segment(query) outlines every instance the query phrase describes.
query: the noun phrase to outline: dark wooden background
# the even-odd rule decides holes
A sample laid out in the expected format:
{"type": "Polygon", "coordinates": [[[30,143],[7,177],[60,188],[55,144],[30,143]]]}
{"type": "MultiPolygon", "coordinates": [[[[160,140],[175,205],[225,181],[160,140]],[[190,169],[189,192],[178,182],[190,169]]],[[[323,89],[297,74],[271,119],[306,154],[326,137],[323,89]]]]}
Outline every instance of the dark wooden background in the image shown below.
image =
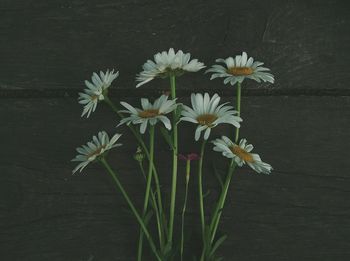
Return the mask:
{"type": "MultiPolygon", "coordinates": [[[[249,83],[244,85],[242,134],[252,142],[265,161],[271,163],[276,170],[269,176],[255,174],[244,167],[234,177],[221,228],[229,237],[221,249],[225,260],[253,261],[268,260],[322,260],[341,261],[350,260],[350,190],[349,131],[350,108],[349,73],[350,15],[347,1],[333,0],[312,1],[254,0],[185,1],[95,0],[88,1],[0,0],[0,135],[1,139],[0,160],[0,260],[8,261],[27,260],[66,260],[70,261],[103,260],[134,260],[138,227],[126,210],[126,205],[103,170],[97,165],[89,166],[84,174],[71,176],[73,165],[70,160],[75,154],[74,148],[84,143],[99,130],[116,131],[117,120],[106,106],[101,105],[89,120],[80,118],[81,108],[77,101],[77,92],[83,89],[83,80],[88,79],[93,71],[115,68],[121,71],[111,98],[116,102],[127,97],[156,96],[168,88],[168,83],[158,80],[136,90],[134,79],[143,62],[155,53],[172,47],[190,52],[209,66],[216,58],[234,55],[244,50],[271,68],[276,78],[275,85],[249,83]]],[[[110,158],[123,174],[122,179],[139,206],[143,196],[142,178],[131,158],[136,145],[125,130],[122,149],[110,153],[110,158]]],[[[214,90],[231,99],[234,93],[232,88],[199,73],[182,77],[178,82],[179,94],[184,97],[192,91],[214,90]]],[[[160,168],[165,194],[169,189],[168,158],[163,155],[166,149],[159,140],[157,157],[162,161],[160,168]]],[[[218,187],[210,173],[205,176],[206,188],[210,189],[209,199],[215,198],[218,187]]],[[[195,202],[195,185],[192,181],[190,219],[198,218],[195,202]]],[[[194,239],[198,238],[198,231],[192,229],[194,239]]],[[[192,136],[187,136],[182,142],[192,141],[192,136]]],[[[180,178],[180,192],[184,179],[180,178]]],[[[193,239],[190,247],[197,247],[193,239]]]]}

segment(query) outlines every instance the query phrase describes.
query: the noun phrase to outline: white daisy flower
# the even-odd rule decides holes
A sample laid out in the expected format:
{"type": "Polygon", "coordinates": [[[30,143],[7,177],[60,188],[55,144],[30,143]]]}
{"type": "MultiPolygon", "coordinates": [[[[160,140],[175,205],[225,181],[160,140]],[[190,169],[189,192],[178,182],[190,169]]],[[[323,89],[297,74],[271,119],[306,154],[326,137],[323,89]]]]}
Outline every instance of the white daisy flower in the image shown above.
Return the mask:
{"type": "Polygon", "coordinates": [[[191,100],[192,108],[187,106],[183,105],[183,109],[181,113],[182,116],[180,120],[182,121],[186,121],[198,124],[195,134],[195,141],[199,140],[201,132],[205,130],[204,139],[207,140],[210,134],[212,128],[213,128],[219,124],[225,123],[230,124],[238,128],[240,127],[239,121],[240,123],[242,120],[239,116],[235,116],[238,112],[234,110],[232,106],[225,105],[228,103],[221,104],[219,107],[220,98],[218,94],[214,94],[210,100],[209,93],[205,93],[204,96],[200,93],[196,94],[193,93],[191,96],[191,100]]]}
{"type": "Polygon", "coordinates": [[[235,58],[229,57],[225,59],[217,59],[216,62],[224,63],[226,66],[218,65],[214,65],[209,69],[205,72],[211,72],[213,73],[210,80],[217,78],[227,78],[224,80],[224,84],[230,83],[232,85],[236,84],[237,82],[242,83],[246,78],[254,80],[260,83],[261,81],[266,82],[274,83],[274,77],[270,72],[269,74],[270,69],[261,66],[265,63],[257,61],[254,62],[254,60],[251,56],[248,60],[247,52],[243,52],[242,55],[237,55],[235,58]]]}
{"type": "Polygon", "coordinates": [[[119,126],[125,123],[129,124],[131,123],[136,124],[140,124],[140,133],[144,133],[147,127],[148,123],[155,125],[159,121],[163,122],[164,126],[169,130],[171,129],[171,124],[169,119],[164,115],[171,112],[177,108],[176,100],[168,100],[168,96],[162,95],[160,98],[156,99],[154,103],[150,103],[148,99],[144,98],[141,99],[141,103],[142,109],[136,108],[125,102],[121,102],[121,105],[128,109],[119,112],[131,114],[130,116],[125,118],[121,120],[119,126]]]}
{"type": "Polygon", "coordinates": [[[114,70],[110,71],[108,69],[106,73],[100,71],[100,75],[94,72],[91,78],[92,82],[86,80],[85,83],[87,89],[84,89],[84,93],[79,93],[79,103],[85,105],[81,116],[87,115],[87,119],[90,115],[92,111],[93,113],[96,109],[98,102],[104,99],[104,97],[107,93],[107,90],[110,86],[114,79],[118,78],[119,72],[114,73],[114,70]]]}
{"type": "Polygon", "coordinates": [[[203,63],[199,62],[197,58],[190,61],[190,53],[185,53],[181,50],[175,53],[174,49],[170,48],[168,52],[164,51],[160,53],[154,54],[154,61],[148,60],[143,66],[143,71],[136,76],[136,81],[140,82],[136,85],[136,89],[137,88],[146,83],[152,80],[157,77],[164,78],[170,75],[181,75],[185,72],[196,72],[200,70],[205,67],[203,63]]]}
{"type": "Polygon", "coordinates": [[[81,162],[72,172],[74,173],[80,170],[80,172],[91,162],[95,161],[97,157],[101,155],[105,152],[115,147],[117,147],[123,145],[119,143],[116,143],[121,136],[121,134],[116,134],[110,139],[108,135],[105,131],[100,131],[97,136],[93,136],[92,141],[88,142],[87,144],[77,148],[77,152],[80,153],[71,161],[76,161],[81,162]]]}
{"type": "Polygon", "coordinates": [[[245,164],[247,164],[254,170],[258,173],[270,174],[271,170],[273,169],[272,166],[267,163],[263,162],[258,154],[250,153],[253,149],[253,145],[247,143],[247,139],[241,139],[238,145],[234,143],[226,136],[222,136],[222,139],[217,139],[212,142],[214,146],[213,150],[222,153],[225,157],[234,159],[238,166],[242,166],[245,164]]]}

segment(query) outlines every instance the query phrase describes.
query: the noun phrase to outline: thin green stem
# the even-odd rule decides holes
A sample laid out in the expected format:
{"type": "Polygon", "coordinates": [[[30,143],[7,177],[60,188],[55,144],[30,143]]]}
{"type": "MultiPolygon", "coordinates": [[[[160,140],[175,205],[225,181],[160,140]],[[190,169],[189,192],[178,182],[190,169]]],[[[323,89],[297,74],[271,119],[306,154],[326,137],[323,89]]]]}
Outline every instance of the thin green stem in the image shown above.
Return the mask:
{"type": "MultiPolygon", "coordinates": [[[[236,105],[236,109],[238,112],[237,116],[240,116],[241,112],[241,84],[239,81],[237,84],[237,90],[236,105]]],[[[235,137],[235,141],[237,144],[239,137],[239,132],[240,128],[236,128],[235,137]]]]}
{"type": "MultiPolygon", "coordinates": [[[[150,192],[151,192],[152,174],[154,158],[154,126],[150,126],[150,141],[149,150],[150,154],[149,165],[148,173],[146,181],[146,187],[144,201],[143,211],[142,216],[143,214],[143,219],[145,219],[148,207],[150,192]]],[[[143,232],[141,228],[140,230],[139,238],[138,253],[138,258],[137,260],[141,261],[142,259],[143,239],[143,232]]],[[[162,241],[161,237],[160,239],[160,243],[162,241]]]]}
{"type": "MultiPolygon", "coordinates": [[[[170,245],[172,245],[173,235],[174,220],[175,208],[176,194],[177,180],[177,176],[178,154],[178,132],[176,122],[177,115],[177,111],[175,109],[173,112],[173,120],[172,124],[173,134],[173,163],[172,178],[171,199],[170,207],[169,226],[169,234],[168,238],[170,245]]],[[[175,77],[174,75],[170,76],[171,93],[172,99],[176,99],[176,88],[175,77]]]]}
{"type": "Polygon", "coordinates": [[[200,261],[205,261],[205,249],[204,247],[201,255],[200,261]]]}
{"type": "MultiPolygon", "coordinates": [[[[155,180],[157,195],[158,206],[160,214],[160,215],[164,220],[165,223],[166,221],[165,217],[163,214],[163,208],[161,195],[159,178],[157,172],[156,168],[154,164],[152,164],[153,172],[153,176],[155,180]]],[[[139,132],[137,132],[133,125],[129,124],[130,125],[127,125],[135,137],[145,153],[148,160],[150,160],[150,155],[149,151],[147,147],[142,139],[142,137],[139,132]]],[[[114,104],[109,98],[107,95],[104,100],[119,117],[119,118],[123,119],[124,117],[122,113],[120,113],[118,109],[114,104]]],[[[163,228],[166,230],[166,227],[163,228]]]]}
{"type": "Polygon", "coordinates": [[[211,236],[210,243],[212,244],[215,238],[216,232],[219,224],[223,209],[226,199],[230,182],[232,178],[236,165],[234,161],[235,160],[231,160],[228,173],[225,181],[224,186],[222,191],[217,205],[212,218],[210,226],[211,236]]]}
{"type": "Polygon", "coordinates": [[[175,99],[176,97],[176,79],[175,75],[171,75],[173,76],[170,76],[170,81],[171,91],[171,95],[172,99],[175,99]]]}
{"type": "Polygon", "coordinates": [[[157,260],[162,261],[162,260],[156,248],[153,240],[145,224],[140,215],[136,209],[130,198],[122,185],[119,180],[116,173],[115,172],[110,166],[104,158],[102,158],[101,161],[102,164],[107,170],[116,184],[118,188],[127,202],[129,206],[137,220],[141,227],[145,235],[149,242],[151,248],[153,252],[157,259],[157,260]]]}
{"type": "Polygon", "coordinates": [[[111,108],[120,118],[124,118],[124,115],[123,117],[122,113],[119,112],[119,110],[109,98],[110,97],[106,96],[105,95],[104,100],[111,108]]]}
{"type": "Polygon", "coordinates": [[[206,140],[203,140],[201,147],[201,151],[200,156],[198,170],[198,183],[199,199],[200,213],[201,223],[201,227],[203,243],[203,247],[204,247],[205,239],[205,218],[204,211],[203,192],[202,176],[203,170],[203,162],[204,154],[205,150],[206,140]]]}
{"type": "Polygon", "coordinates": [[[187,160],[186,165],[186,179],[185,190],[185,194],[184,203],[182,211],[182,216],[181,235],[181,245],[180,247],[181,261],[183,261],[184,243],[184,229],[185,215],[187,204],[188,193],[188,189],[190,174],[190,166],[191,161],[189,160],[187,160]]]}
{"type": "MultiPolygon", "coordinates": [[[[161,239],[163,236],[162,231],[161,218],[157,204],[157,202],[153,192],[153,189],[150,194],[151,198],[151,203],[153,208],[156,213],[157,225],[159,239],[161,239]]],[[[145,180],[147,180],[146,174],[142,163],[140,162],[139,161],[139,166],[145,180]]],[[[161,251],[163,246],[161,244],[161,251]]]]}

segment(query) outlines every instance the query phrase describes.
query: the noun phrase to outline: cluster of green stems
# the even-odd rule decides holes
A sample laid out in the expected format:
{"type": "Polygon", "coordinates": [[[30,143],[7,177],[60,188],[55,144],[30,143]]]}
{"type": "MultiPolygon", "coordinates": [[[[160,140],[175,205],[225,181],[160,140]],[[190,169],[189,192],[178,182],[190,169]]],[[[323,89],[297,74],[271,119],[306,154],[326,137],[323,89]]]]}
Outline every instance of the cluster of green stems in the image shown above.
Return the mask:
{"type": "MultiPolygon", "coordinates": [[[[153,254],[157,261],[161,261],[170,260],[174,250],[174,227],[177,185],[178,171],[178,136],[177,121],[179,117],[179,110],[174,110],[172,124],[172,176],[169,215],[169,219],[164,211],[159,177],[154,162],[155,130],[155,126],[150,125],[149,136],[149,146],[146,146],[140,133],[130,124],[128,126],[140,146],[148,161],[148,169],[146,173],[143,163],[139,160],[139,166],[146,182],[146,186],[142,212],[140,213],[136,208],[127,192],[119,180],[117,172],[110,166],[105,157],[100,158],[100,161],[112,178],[115,183],[117,188],[122,194],[140,226],[139,238],[137,256],[138,261],[142,260],[143,254],[144,238],[146,238],[153,254]],[[150,216],[155,214],[158,238],[158,246],[151,232],[149,227],[150,216]]],[[[218,246],[219,240],[216,235],[225,203],[229,187],[236,165],[233,159],[231,160],[225,180],[222,185],[222,189],[211,217],[207,221],[204,207],[203,182],[203,165],[207,140],[203,140],[201,145],[200,156],[198,163],[198,193],[201,228],[201,234],[203,246],[199,261],[208,261],[218,246]]],[[[191,161],[187,159],[186,166],[186,176],[184,202],[182,207],[181,220],[180,255],[181,261],[184,259],[185,217],[191,168],[191,161]]],[[[241,105],[241,84],[238,82],[236,100],[236,109],[240,117],[241,105]]],[[[176,99],[176,78],[174,74],[170,76],[171,95],[172,99],[176,99]]],[[[112,101],[106,96],[104,100],[118,116],[120,119],[124,117],[112,101]]],[[[235,141],[238,142],[239,136],[239,128],[235,128],[235,141]]]]}

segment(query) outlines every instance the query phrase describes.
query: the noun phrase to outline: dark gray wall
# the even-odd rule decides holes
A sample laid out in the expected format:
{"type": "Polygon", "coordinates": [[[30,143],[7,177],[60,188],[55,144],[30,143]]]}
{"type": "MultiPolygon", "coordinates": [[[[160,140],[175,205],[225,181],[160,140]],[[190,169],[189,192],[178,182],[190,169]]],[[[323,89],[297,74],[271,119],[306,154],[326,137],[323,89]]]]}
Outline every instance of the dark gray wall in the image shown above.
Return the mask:
{"type": "MultiPolygon", "coordinates": [[[[144,61],[155,53],[172,47],[190,52],[209,66],[218,57],[234,55],[244,50],[271,68],[276,78],[275,85],[250,83],[243,86],[243,116],[246,121],[241,133],[252,142],[265,160],[276,168],[271,176],[256,175],[246,167],[237,172],[232,183],[220,233],[226,233],[230,236],[221,249],[225,260],[255,261],[266,260],[324,260],[341,261],[350,259],[349,162],[348,157],[350,105],[349,76],[349,10],[347,1],[225,1],[44,1],[0,0],[0,134],[2,138],[0,153],[0,260],[89,260],[134,260],[137,231],[136,223],[127,211],[125,204],[102,169],[96,165],[89,166],[85,174],[72,176],[70,159],[75,155],[74,148],[85,142],[97,131],[103,129],[114,133],[117,120],[107,107],[99,106],[96,113],[88,120],[80,118],[81,108],[76,100],[78,91],[83,90],[83,79],[88,79],[93,71],[116,67],[121,73],[111,97],[117,102],[127,97],[154,96],[168,88],[168,82],[156,80],[136,91],[134,79],[144,61]]],[[[121,170],[123,181],[139,206],[142,199],[142,179],[131,158],[136,146],[125,128],[124,147],[110,154],[111,158],[121,170]]],[[[209,81],[207,76],[199,74],[183,76],[178,83],[179,95],[184,96],[193,91],[207,90],[216,91],[232,99],[234,89],[223,85],[220,80],[209,81]]],[[[168,160],[165,147],[159,141],[157,145],[165,195],[169,189],[168,160]]],[[[210,190],[209,202],[217,195],[218,186],[209,171],[205,176],[206,188],[210,190]]],[[[189,220],[198,219],[194,179],[190,199],[189,220]]],[[[194,146],[191,135],[181,141],[182,150],[194,146]]],[[[191,248],[196,249],[199,230],[193,229],[191,248]]],[[[186,133],[192,133],[191,127],[186,124],[186,133]]],[[[208,153],[208,158],[217,159],[215,154],[208,153]]],[[[225,128],[212,133],[217,136],[225,128]]]]}
{"type": "MultiPolygon", "coordinates": [[[[348,17],[347,1],[258,1],[254,0],[242,1],[132,1],[128,0],[110,1],[47,1],[43,0],[27,1],[2,0],[1,11],[0,44],[1,48],[0,89],[43,89],[52,91],[59,89],[78,89],[82,87],[82,79],[89,78],[93,70],[109,68],[118,68],[121,73],[118,88],[129,89],[134,87],[134,75],[139,72],[144,61],[156,52],[172,47],[188,51],[209,65],[213,63],[215,58],[231,56],[244,50],[254,57],[263,61],[272,69],[276,76],[275,89],[344,89],[350,79],[347,70],[349,62],[348,48],[350,23],[348,17]]],[[[204,77],[199,76],[186,81],[181,88],[192,88],[204,85],[208,88],[224,88],[220,83],[208,83],[204,77]]]]}

